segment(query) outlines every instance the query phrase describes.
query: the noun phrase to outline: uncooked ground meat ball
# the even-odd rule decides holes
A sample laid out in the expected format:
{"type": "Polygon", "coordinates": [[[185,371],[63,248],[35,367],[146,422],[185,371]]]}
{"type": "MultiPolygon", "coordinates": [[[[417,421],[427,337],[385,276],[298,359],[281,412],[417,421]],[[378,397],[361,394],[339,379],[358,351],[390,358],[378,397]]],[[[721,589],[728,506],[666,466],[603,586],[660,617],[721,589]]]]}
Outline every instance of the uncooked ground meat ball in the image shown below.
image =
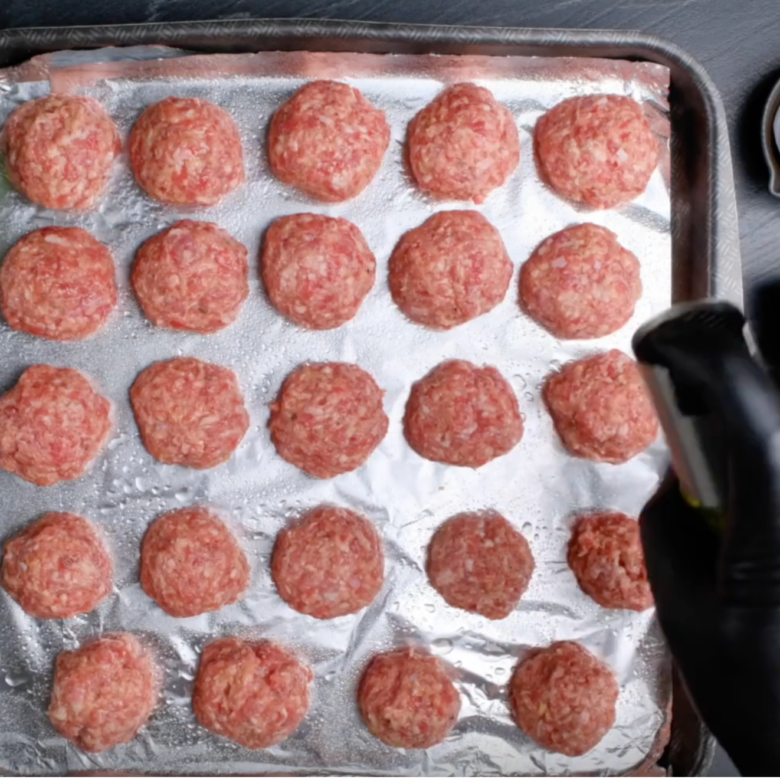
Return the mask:
{"type": "Polygon", "coordinates": [[[413,386],[405,411],[404,428],[406,438],[411,447],[421,456],[427,459],[448,464],[476,468],[509,452],[522,439],[523,427],[517,399],[510,385],[496,369],[491,367],[478,367],[468,361],[452,360],[441,364],[413,386]]]}
{"type": "Polygon", "coordinates": [[[642,293],[639,260],[619,244],[614,233],[605,228],[592,224],[580,224],[565,229],[544,240],[522,267],[520,281],[521,301],[528,314],[558,338],[573,339],[598,338],[615,332],[629,320],[642,293]]]}
{"type": "Polygon", "coordinates": [[[133,128],[129,141],[130,163],[137,182],[152,198],[174,205],[212,206],[245,181],[242,145],[238,129],[232,117],[223,109],[203,99],[171,97],[149,107],[143,112],[133,128]]]}
{"type": "Polygon", "coordinates": [[[5,543],[0,578],[3,587],[30,616],[41,619],[65,619],[94,610],[111,593],[113,577],[112,563],[104,544],[93,526],[84,518],[71,513],[53,512],[44,515],[17,535],[5,543]]]}
{"type": "Polygon", "coordinates": [[[141,553],[141,584],[145,592],[173,617],[190,617],[218,610],[237,601],[249,586],[249,566],[244,553],[227,527],[216,515],[201,506],[176,510],[164,514],[151,525],[144,538],[141,553]]]}
{"type": "Polygon", "coordinates": [[[61,481],[77,479],[84,474],[105,443],[111,429],[111,403],[97,393],[88,379],[77,370],[37,364],[23,373],[15,387],[0,399],[0,467],[36,485],[51,486],[61,481]]]}
{"type": "Polygon", "coordinates": [[[130,399],[145,447],[158,461],[201,469],[212,468],[228,460],[240,443],[249,427],[249,418],[235,374],[229,369],[192,358],[183,357],[156,363],[141,372],[130,391],[130,399]]]}
{"type": "Polygon", "coordinates": [[[614,725],[619,689],[613,672],[578,643],[567,641],[554,644],[545,649],[534,652],[517,667],[510,684],[510,701],[514,718],[519,727],[543,748],[569,756],[582,755],[596,746],[614,725]]]}
{"type": "Polygon", "coordinates": [[[53,691],[48,713],[51,723],[58,732],[84,750],[91,752],[100,752],[132,740],[147,721],[157,702],[158,692],[158,671],[150,655],[135,636],[126,633],[105,636],[72,652],[61,652],[56,661],[53,691]]]}
{"type": "Polygon", "coordinates": [[[249,643],[236,638],[225,638],[209,644],[203,652],[195,683],[193,707],[197,720],[207,729],[251,749],[267,748],[281,742],[292,734],[304,719],[310,704],[309,686],[313,678],[312,671],[287,650],[270,642],[249,643]]]}
{"type": "Polygon", "coordinates": [[[514,610],[529,584],[536,563],[526,539],[504,517],[494,512],[462,513],[450,519],[438,528],[432,539],[428,550],[427,571],[430,582],[449,605],[494,619],[504,619],[514,610]]]}
{"type": "Polygon", "coordinates": [[[373,286],[376,275],[375,258],[358,227],[345,219],[312,214],[297,214],[277,219],[267,231],[262,249],[262,271],[265,287],[272,304],[286,317],[302,327],[319,330],[336,328],[353,318],[373,286]]]}
{"type": "Polygon", "coordinates": [[[120,133],[101,105],[92,98],[68,95],[52,95],[23,103],[9,118],[0,134],[0,151],[5,161],[5,170],[12,185],[32,201],[51,209],[90,209],[102,193],[110,175],[113,163],[121,148],[120,133]]]}
{"type": "Polygon", "coordinates": [[[544,390],[544,397],[557,430],[564,444],[571,454],[592,460],[613,463],[622,463],[639,454],[653,443],[659,431],[656,414],[635,361],[617,349],[570,363],[547,379],[544,390]]]}
{"type": "Polygon", "coordinates": [[[296,611],[321,619],[328,619],[357,612],[372,603],[382,587],[384,576],[384,559],[382,542],[377,531],[367,519],[347,509],[329,506],[320,506],[308,512],[301,519],[279,534],[274,551],[272,565],[273,577],[282,598],[296,611]]]}
{"type": "Polygon", "coordinates": [[[518,132],[512,114],[496,100],[489,90],[470,83],[461,83],[448,88],[413,118],[408,130],[408,158],[413,175],[419,187],[439,199],[471,200],[481,204],[493,190],[503,185],[511,173],[517,168],[520,158],[520,146],[518,132]]]}
{"type": "Polygon", "coordinates": [[[182,220],[146,241],[137,252],[132,274],[132,286],[145,315],[157,326],[206,333],[213,333],[226,327],[235,321],[249,293],[247,248],[214,223],[189,220],[182,220]]]}
{"type": "Polygon", "coordinates": [[[371,733],[391,747],[411,749],[425,749],[442,742],[448,735],[457,720],[460,709],[460,698],[458,692],[438,658],[420,651],[409,648],[396,650],[374,656],[366,669],[359,685],[358,702],[363,720],[371,733]]]}
{"type": "Polygon", "coordinates": [[[600,512],[581,517],[576,524],[568,550],[568,562],[583,591],[603,607],[617,609],[646,610],[654,604],[648,580],[638,523],[624,514],[615,512],[600,512]]]}
{"type": "Polygon", "coordinates": [[[315,81],[305,85],[274,114],[270,127],[268,141],[269,164],[274,174],[283,182],[296,187],[322,201],[337,202],[353,198],[363,191],[378,172],[390,141],[390,128],[384,112],[374,107],[358,90],[343,83],[331,81],[315,81]]]}
{"type": "Polygon", "coordinates": [[[117,290],[114,261],[108,248],[91,236],[85,229],[70,227],[48,227],[31,232],[18,241],[7,254],[0,270],[0,305],[4,318],[13,329],[51,340],[68,341],[84,339],[99,330],[106,322],[117,302],[117,290]]]}
{"type": "Polygon", "coordinates": [[[659,153],[657,141],[638,103],[629,97],[614,95],[595,95],[570,98],[557,105],[540,118],[535,129],[535,149],[541,177],[562,196],[598,209],[613,208],[633,200],[644,191],[657,165],[659,153]]]}
{"type": "Polygon", "coordinates": [[[396,304],[413,321],[435,328],[448,329],[473,319],[491,310],[503,300],[511,279],[513,267],[499,233],[482,215],[474,211],[449,211],[435,214],[419,227],[408,232],[401,238],[390,259],[389,286],[396,304]]]}
{"type": "Polygon", "coordinates": [[[389,422],[383,408],[383,392],[369,374],[356,365],[344,363],[325,363],[301,366],[284,381],[278,400],[271,405],[270,429],[275,446],[281,457],[314,477],[328,478],[357,469],[365,462],[387,433],[389,422]]]}

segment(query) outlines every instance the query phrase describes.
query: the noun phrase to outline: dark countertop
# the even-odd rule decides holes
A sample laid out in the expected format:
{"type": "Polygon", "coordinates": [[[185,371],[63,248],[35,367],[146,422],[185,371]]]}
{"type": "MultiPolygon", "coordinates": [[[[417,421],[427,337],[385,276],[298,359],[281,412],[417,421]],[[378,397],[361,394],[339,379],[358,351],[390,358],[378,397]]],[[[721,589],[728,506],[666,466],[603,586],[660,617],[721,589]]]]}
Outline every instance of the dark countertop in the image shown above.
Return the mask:
{"type": "MultiPolygon", "coordinates": [[[[780,278],[780,201],[767,194],[768,177],[760,147],[760,119],[764,101],[775,82],[780,79],[780,0],[268,0],[42,0],[0,0],[0,27],[53,26],[254,17],[288,17],[333,18],[391,22],[509,26],[632,29],[657,34],[683,47],[705,66],[721,93],[728,115],[738,200],[743,266],[748,308],[758,283],[780,278]]],[[[711,775],[729,775],[734,773],[724,756],[718,756],[711,775]]]]}

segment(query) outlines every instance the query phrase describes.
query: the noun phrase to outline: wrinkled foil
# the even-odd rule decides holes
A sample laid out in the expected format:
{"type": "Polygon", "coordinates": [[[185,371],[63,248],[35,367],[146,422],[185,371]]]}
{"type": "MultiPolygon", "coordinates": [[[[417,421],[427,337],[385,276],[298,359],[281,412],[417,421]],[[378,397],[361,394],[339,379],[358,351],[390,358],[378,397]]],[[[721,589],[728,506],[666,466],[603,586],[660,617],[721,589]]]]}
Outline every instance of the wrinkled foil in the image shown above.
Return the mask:
{"type": "Polygon", "coordinates": [[[76,367],[88,374],[115,405],[115,430],[105,451],[85,478],[45,489],[0,472],[2,536],[10,536],[45,511],[66,510],[86,515],[103,527],[116,559],[115,591],[95,613],[65,621],[33,621],[4,592],[0,598],[0,768],[17,773],[117,770],[156,773],[238,774],[316,772],[398,775],[627,773],[656,751],[671,693],[669,659],[653,612],[605,611],[581,592],[565,560],[574,513],[606,507],[636,516],[656,485],[668,459],[662,441],[625,465],[594,464],[565,454],[540,397],[544,378],[564,362],[615,346],[628,352],[636,327],[671,302],[671,255],[667,102],[668,70],[655,64],[579,59],[282,53],[198,56],[150,47],[47,55],[16,71],[0,72],[0,123],[22,102],[53,90],[93,95],[104,104],[125,137],[143,108],[168,96],[201,96],[222,105],[237,120],[244,145],[248,183],[215,207],[189,213],[153,202],[135,185],[124,153],[99,210],[82,215],[35,207],[4,184],[0,197],[0,254],[31,229],[52,225],[81,225],[110,246],[117,263],[121,289],[119,306],[107,328],[86,343],[55,344],[0,327],[0,391],[9,390],[25,367],[37,363],[76,367]],[[516,270],[505,301],[488,314],[449,332],[434,332],[407,321],[391,300],[386,281],[388,257],[400,236],[438,210],[464,207],[463,203],[435,202],[414,188],[403,162],[406,124],[448,83],[471,79],[489,88],[516,118],[522,145],[520,169],[478,209],[500,230],[516,270]],[[532,130],[539,115],[566,97],[601,92],[624,94],[643,102],[663,147],[662,162],[642,197],[618,211],[589,212],[561,200],[539,182],[533,159],[532,130]],[[275,180],[268,170],[264,142],[270,116],[307,78],[342,78],[387,112],[393,139],[379,175],[361,196],[344,204],[319,204],[275,180]],[[536,245],[553,232],[583,220],[605,225],[640,259],[644,292],[632,320],[615,335],[592,341],[558,341],[519,312],[517,271],[536,245]],[[333,332],[307,332],[282,319],[263,296],[256,260],[262,233],[273,219],[302,210],[344,217],[359,225],[378,260],[377,283],[354,320],[333,332]],[[236,324],[215,336],[189,335],[156,328],[144,319],[129,289],[129,271],[135,250],[145,239],[186,216],[217,222],[250,248],[251,294],[236,324]],[[269,409],[285,376],[304,361],[356,361],[384,387],[390,432],[364,468],[324,482],[309,477],[277,456],[267,429],[269,409]],[[199,653],[208,641],[227,635],[274,639],[297,651],[316,671],[310,713],[296,733],[277,747],[255,752],[208,733],[195,722],[190,704],[199,653]],[[157,463],[143,450],[127,393],[136,375],[149,363],[187,354],[233,368],[240,379],[252,422],[246,438],[228,464],[203,472],[157,463]],[[46,716],[55,656],[102,632],[136,631],[152,646],[164,671],[163,701],[134,741],[96,756],[80,751],[54,732],[46,716]],[[362,511],[382,531],[387,557],[385,586],[374,604],[359,614],[323,622],[294,612],[276,594],[268,566],[275,536],[290,519],[322,501],[362,511]],[[524,440],[510,453],[475,471],[421,460],[403,441],[402,416],[412,383],[448,357],[498,367],[517,393],[525,424],[524,440]],[[215,614],[182,620],[169,617],[142,592],[138,580],[140,542],[149,523],[163,511],[203,502],[227,515],[252,563],[252,584],[246,599],[215,614]],[[513,724],[507,704],[507,684],[518,661],[530,649],[566,639],[579,641],[610,665],[621,684],[616,724],[596,749],[572,759],[540,749],[513,724]],[[495,622],[452,608],[429,586],[424,569],[426,546],[438,524],[457,512],[496,508],[525,534],[538,564],[529,589],[511,617],[495,622]],[[390,749],[367,732],[356,709],[356,684],[372,654],[405,644],[425,646],[450,666],[462,696],[461,717],[447,741],[427,751],[390,749]]]}

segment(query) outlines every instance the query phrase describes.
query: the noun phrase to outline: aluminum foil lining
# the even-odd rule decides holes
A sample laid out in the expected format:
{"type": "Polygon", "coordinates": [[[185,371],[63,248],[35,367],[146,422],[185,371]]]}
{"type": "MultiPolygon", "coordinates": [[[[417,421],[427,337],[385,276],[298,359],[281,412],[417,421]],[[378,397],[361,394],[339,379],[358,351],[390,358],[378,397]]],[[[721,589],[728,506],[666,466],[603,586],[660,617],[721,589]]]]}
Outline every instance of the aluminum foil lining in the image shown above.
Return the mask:
{"type": "Polygon", "coordinates": [[[115,770],[154,773],[240,774],[318,772],[394,775],[625,773],[639,766],[652,752],[670,702],[669,657],[652,610],[640,614],[602,609],[580,591],[565,559],[574,512],[610,507],[636,516],[668,462],[662,441],[624,466],[596,464],[572,458],[561,447],[540,395],[544,377],[564,362],[612,347],[630,351],[630,338],[638,325],[667,307],[671,299],[671,246],[668,148],[644,195],[621,210],[589,212],[562,201],[540,183],[533,160],[532,131],[538,116],[566,97],[594,93],[620,93],[642,101],[660,137],[668,142],[667,69],[654,64],[588,59],[279,53],[198,56],[150,47],[46,55],[15,71],[0,72],[0,123],[23,101],[56,89],[92,95],[104,104],[125,137],[143,108],[170,95],[206,97],[228,110],[239,124],[244,145],[248,182],[216,207],[196,212],[196,218],[215,221],[247,245],[254,259],[264,230],[278,216],[304,211],[343,216],[359,225],[378,260],[378,281],[354,320],[334,332],[308,332],[285,321],[264,298],[255,261],[251,263],[251,294],[236,325],[216,335],[196,336],[154,328],[143,318],[127,282],[134,252],[145,239],[189,213],[149,200],[134,183],[124,155],[99,210],[86,214],[59,213],[32,205],[5,184],[0,196],[0,253],[32,229],[48,225],[81,225],[111,247],[120,271],[120,307],[105,330],[88,342],[58,345],[0,327],[0,390],[11,388],[24,368],[36,362],[75,367],[89,374],[115,404],[116,426],[108,446],[87,477],[48,489],[0,472],[2,534],[7,537],[45,511],[66,510],[84,514],[104,528],[116,558],[116,591],[96,612],[73,620],[42,622],[27,617],[4,592],[0,598],[0,768],[25,774],[115,770]],[[449,83],[467,80],[486,86],[515,116],[522,143],[522,163],[506,184],[477,208],[500,230],[516,269],[506,300],[488,315],[443,334],[408,322],[391,301],[386,281],[388,256],[400,236],[436,211],[465,205],[433,201],[415,189],[403,165],[403,142],[408,121],[449,83]],[[317,203],[275,180],[267,167],[264,142],[270,116],[306,79],[342,78],[387,112],[392,128],[391,145],[377,179],[356,200],[336,205],[317,203]],[[553,232],[583,220],[607,226],[641,261],[644,294],[631,321],[618,334],[595,341],[557,341],[518,310],[517,271],[536,245],[553,232]],[[286,375],[303,361],[354,361],[373,374],[385,393],[390,432],[364,468],[325,482],[311,479],[277,456],[267,430],[268,408],[286,375]],[[231,635],[272,638],[296,650],[316,671],[311,711],[294,736],[272,749],[252,752],[204,730],[195,721],[189,704],[200,651],[211,639],[231,635]],[[137,631],[154,647],[166,676],[161,704],[135,741],[98,755],[85,754],[54,733],[46,716],[55,655],[101,632],[137,631]],[[137,374],[152,362],[189,354],[234,368],[245,394],[253,425],[230,462],[206,473],[158,464],[143,448],[128,402],[128,390],[137,374]],[[358,615],[323,622],[294,612],[277,596],[270,576],[269,558],[276,534],[290,519],[321,501],[344,505],[363,513],[380,528],[386,547],[386,585],[374,605],[358,615]],[[495,366],[512,382],[525,419],[525,438],[511,453],[477,470],[449,467],[422,460],[403,441],[402,416],[411,385],[442,360],[455,357],[495,366]],[[183,620],[169,618],[142,591],[138,581],[139,543],[150,521],[166,510],[198,503],[216,506],[229,518],[251,558],[252,586],[245,600],[216,614],[183,620]],[[541,750],[512,723],[507,704],[507,682],[526,650],[564,639],[578,640],[613,668],[621,684],[616,725],[596,748],[578,759],[541,750]],[[448,607],[428,583],[424,572],[425,548],[435,528],[453,513],[484,508],[496,508],[526,535],[538,564],[530,588],[511,617],[496,622],[448,607]],[[356,708],[356,684],[373,653],[408,644],[426,646],[451,666],[463,699],[460,719],[447,741],[427,751],[391,749],[367,733],[356,708]]]}

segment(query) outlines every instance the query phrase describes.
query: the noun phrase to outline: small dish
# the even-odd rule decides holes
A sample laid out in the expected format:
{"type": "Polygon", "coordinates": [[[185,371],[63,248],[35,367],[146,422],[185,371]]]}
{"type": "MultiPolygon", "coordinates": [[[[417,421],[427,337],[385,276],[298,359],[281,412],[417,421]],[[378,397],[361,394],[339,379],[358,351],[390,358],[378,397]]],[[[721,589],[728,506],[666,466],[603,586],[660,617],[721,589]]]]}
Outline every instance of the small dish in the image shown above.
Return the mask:
{"type": "Polygon", "coordinates": [[[762,143],[764,154],[770,173],[769,191],[773,195],[780,198],[780,80],[772,90],[765,107],[762,122],[762,143]]]}

